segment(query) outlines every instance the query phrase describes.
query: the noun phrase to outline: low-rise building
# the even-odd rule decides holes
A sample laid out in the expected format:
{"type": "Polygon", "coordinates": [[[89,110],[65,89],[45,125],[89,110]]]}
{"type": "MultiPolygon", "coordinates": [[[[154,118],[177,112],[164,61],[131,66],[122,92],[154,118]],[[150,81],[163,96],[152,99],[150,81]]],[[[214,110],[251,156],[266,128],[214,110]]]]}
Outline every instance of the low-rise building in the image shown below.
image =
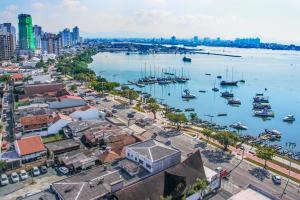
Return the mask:
{"type": "Polygon", "coordinates": [[[21,117],[20,118],[20,124],[23,130],[23,133],[28,133],[39,132],[43,132],[47,133],[48,125],[48,124],[50,120],[49,116],[46,114],[42,114],[44,115],[32,115],[21,117]]]}
{"type": "Polygon", "coordinates": [[[58,92],[63,90],[64,88],[64,87],[63,83],[57,83],[55,82],[53,83],[35,84],[25,85],[24,90],[25,96],[31,97],[38,94],[42,95],[49,92],[54,92],[58,93],[58,92]]]}
{"type": "Polygon", "coordinates": [[[62,140],[45,144],[46,147],[50,155],[53,155],[51,156],[56,157],[58,155],[68,152],[80,149],[80,144],[72,139],[65,139],[67,140],[62,140]]]}
{"type": "Polygon", "coordinates": [[[99,110],[97,107],[89,105],[88,105],[81,107],[77,109],[72,113],[70,115],[73,119],[82,120],[91,120],[104,119],[105,117],[105,113],[99,110]]]}
{"type": "Polygon", "coordinates": [[[24,137],[15,141],[15,149],[22,161],[22,162],[26,162],[35,160],[46,155],[46,149],[42,141],[41,136],[36,135],[34,136],[24,137]]]}
{"type": "Polygon", "coordinates": [[[49,108],[52,109],[62,109],[76,107],[85,106],[86,104],[85,100],[78,96],[64,95],[66,96],[63,96],[59,97],[59,101],[49,102],[49,108]]]}
{"type": "Polygon", "coordinates": [[[280,199],[259,188],[253,185],[249,184],[246,189],[241,191],[229,198],[229,200],[242,200],[247,199],[264,200],[278,200],[280,199]]]}
{"type": "Polygon", "coordinates": [[[65,126],[71,122],[72,122],[72,118],[66,115],[61,114],[57,114],[54,118],[52,123],[49,125],[47,133],[48,135],[60,133],[58,132],[63,129],[65,126]]]}
{"type": "Polygon", "coordinates": [[[180,163],[181,157],[181,152],[168,146],[164,145],[161,143],[157,142],[154,140],[148,140],[146,141],[140,142],[130,145],[126,147],[126,157],[129,159],[138,163],[151,173],[156,173],[164,170],[179,163],[180,163]]]}

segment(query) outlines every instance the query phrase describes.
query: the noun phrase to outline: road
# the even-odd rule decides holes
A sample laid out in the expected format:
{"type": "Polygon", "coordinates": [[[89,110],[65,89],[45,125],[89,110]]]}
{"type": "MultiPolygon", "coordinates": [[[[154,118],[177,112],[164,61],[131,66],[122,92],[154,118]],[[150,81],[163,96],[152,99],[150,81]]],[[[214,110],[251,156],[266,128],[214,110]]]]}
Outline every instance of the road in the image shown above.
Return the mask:
{"type": "MultiPolygon", "coordinates": [[[[214,169],[221,166],[223,168],[228,170],[228,171],[232,170],[231,176],[229,178],[228,182],[238,187],[232,189],[232,192],[238,191],[238,188],[245,188],[249,184],[254,185],[275,196],[276,197],[280,198],[286,184],[286,180],[283,180],[282,185],[274,185],[271,178],[272,174],[265,173],[267,172],[259,167],[254,166],[246,161],[242,161],[234,156],[223,152],[222,150],[217,150],[204,142],[198,142],[186,135],[181,134],[181,135],[169,138],[173,146],[178,149],[182,151],[183,156],[184,156],[198,148],[201,152],[202,158],[205,166],[214,169]]],[[[282,199],[289,200],[300,200],[299,186],[289,183],[289,184],[286,190],[286,194],[284,194],[282,199]]]]}

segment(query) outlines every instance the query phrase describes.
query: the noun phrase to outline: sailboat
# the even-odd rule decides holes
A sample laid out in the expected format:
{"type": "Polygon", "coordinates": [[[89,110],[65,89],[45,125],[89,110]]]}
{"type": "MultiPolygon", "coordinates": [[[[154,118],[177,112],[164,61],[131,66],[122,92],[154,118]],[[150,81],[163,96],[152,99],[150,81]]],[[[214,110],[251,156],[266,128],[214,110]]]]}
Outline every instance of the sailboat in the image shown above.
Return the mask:
{"type": "MultiPolygon", "coordinates": [[[[230,81],[224,80],[220,82],[220,85],[223,86],[237,86],[238,81],[233,81],[233,68],[232,71],[232,80],[230,81]]],[[[226,71],[226,80],[228,76],[228,68],[226,71]]]]}
{"type": "Polygon", "coordinates": [[[243,77],[243,73],[242,75],[242,79],[238,82],[245,83],[245,81],[243,77]]]}
{"type": "Polygon", "coordinates": [[[217,88],[216,87],[216,79],[214,82],[214,88],[213,86],[212,91],[217,92],[220,90],[217,88]]]}

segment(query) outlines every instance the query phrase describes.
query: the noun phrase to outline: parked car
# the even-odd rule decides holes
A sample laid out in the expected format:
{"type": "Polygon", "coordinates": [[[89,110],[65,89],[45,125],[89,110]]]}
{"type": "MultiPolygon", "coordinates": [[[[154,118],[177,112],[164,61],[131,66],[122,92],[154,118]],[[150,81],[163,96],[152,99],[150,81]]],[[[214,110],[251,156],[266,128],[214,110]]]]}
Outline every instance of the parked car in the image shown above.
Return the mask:
{"type": "Polygon", "coordinates": [[[272,178],[272,182],[273,180],[274,184],[276,184],[280,185],[281,183],[281,177],[277,175],[273,175],[272,178]]]}
{"type": "Polygon", "coordinates": [[[1,180],[0,178],[1,186],[4,186],[9,184],[9,182],[8,178],[6,174],[1,174],[1,180]]]}
{"type": "Polygon", "coordinates": [[[39,176],[40,174],[40,169],[39,171],[38,167],[33,167],[32,170],[32,175],[35,176],[39,176]]]}
{"type": "Polygon", "coordinates": [[[112,109],[112,113],[117,113],[118,111],[116,109],[112,109]]]}
{"type": "Polygon", "coordinates": [[[19,182],[20,179],[19,178],[18,174],[15,172],[14,171],[11,175],[11,179],[13,183],[15,183],[19,182]]]}
{"type": "Polygon", "coordinates": [[[43,174],[48,172],[48,170],[46,166],[41,166],[40,168],[40,172],[43,174]]]}
{"type": "Polygon", "coordinates": [[[22,180],[26,180],[28,178],[28,174],[25,170],[21,170],[19,174],[20,176],[21,181],[22,180]]]}
{"type": "Polygon", "coordinates": [[[58,170],[58,171],[60,174],[67,175],[69,173],[69,169],[65,167],[61,166],[63,167],[59,167],[58,170]]]}

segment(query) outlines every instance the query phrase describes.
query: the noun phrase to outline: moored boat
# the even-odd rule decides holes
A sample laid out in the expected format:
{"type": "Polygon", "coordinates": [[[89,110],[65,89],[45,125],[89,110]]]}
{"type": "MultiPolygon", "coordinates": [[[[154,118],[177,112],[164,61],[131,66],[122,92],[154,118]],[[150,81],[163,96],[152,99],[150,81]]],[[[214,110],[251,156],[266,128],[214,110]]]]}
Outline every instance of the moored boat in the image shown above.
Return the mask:
{"type": "Polygon", "coordinates": [[[226,91],[225,92],[221,92],[221,97],[228,98],[234,97],[234,94],[230,92],[226,91]]]}
{"type": "Polygon", "coordinates": [[[240,105],[241,103],[242,102],[238,99],[229,99],[228,102],[229,105],[240,105]]]}
{"type": "Polygon", "coordinates": [[[188,99],[192,99],[196,98],[196,96],[190,93],[191,92],[187,89],[185,90],[184,91],[182,95],[182,98],[188,99]]]}
{"type": "Polygon", "coordinates": [[[238,123],[234,123],[229,126],[230,127],[237,130],[248,130],[248,127],[244,125],[240,122],[236,122],[238,123]]]}
{"type": "Polygon", "coordinates": [[[283,119],[284,122],[291,122],[295,121],[295,117],[292,115],[290,114],[285,117],[283,119]]]}
{"type": "Polygon", "coordinates": [[[184,61],[182,62],[191,62],[192,60],[192,59],[185,56],[184,56],[182,60],[184,61]]]}
{"type": "Polygon", "coordinates": [[[264,110],[254,111],[254,116],[261,117],[274,117],[275,116],[274,112],[266,108],[262,109],[264,110]]]}

